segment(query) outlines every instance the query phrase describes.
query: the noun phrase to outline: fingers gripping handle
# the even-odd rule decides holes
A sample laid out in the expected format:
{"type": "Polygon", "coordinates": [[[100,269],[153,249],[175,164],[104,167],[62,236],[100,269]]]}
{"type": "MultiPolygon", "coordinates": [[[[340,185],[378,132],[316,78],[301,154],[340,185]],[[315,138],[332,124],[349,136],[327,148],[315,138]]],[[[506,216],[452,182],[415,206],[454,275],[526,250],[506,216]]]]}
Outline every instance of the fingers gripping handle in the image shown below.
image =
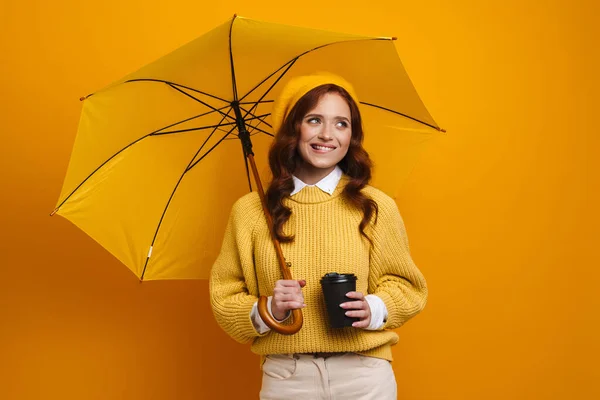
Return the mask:
{"type": "Polygon", "coordinates": [[[260,297],[258,303],[258,311],[260,316],[267,326],[268,326],[273,330],[281,334],[286,335],[291,335],[297,333],[301,329],[303,322],[303,318],[302,313],[300,309],[296,309],[292,310],[292,314],[293,322],[291,325],[284,325],[276,321],[271,315],[268,310],[267,303],[268,305],[268,298],[264,295],[260,297]]]}

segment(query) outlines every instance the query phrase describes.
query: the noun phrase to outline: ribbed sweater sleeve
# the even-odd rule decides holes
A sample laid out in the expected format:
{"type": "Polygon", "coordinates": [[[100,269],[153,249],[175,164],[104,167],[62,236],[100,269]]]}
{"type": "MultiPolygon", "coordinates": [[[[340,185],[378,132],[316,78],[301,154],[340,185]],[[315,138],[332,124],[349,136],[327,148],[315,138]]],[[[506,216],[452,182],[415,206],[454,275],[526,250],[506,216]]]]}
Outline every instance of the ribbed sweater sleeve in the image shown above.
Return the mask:
{"type": "Polygon", "coordinates": [[[414,263],[410,255],[408,241],[404,224],[396,204],[393,199],[379,191],[377,200],[379,211],[377,222],[373,227],[372,236],[373,244],[370,256],[369,292],[377,295],[383,300],[388,311],[387,322],[383,328],[388,329],[398,328],[422,310],[426,304],[428,291],[425,279],[414,263]]]}
{"type": "Polygon", "coordinates": [[[250,315],[253,305],[259,299],[256,295],[256,279],[254,271],[253,250],[253,231],[261,210],[257,210],[257,202],[252,199],[252,194],[243,197],[234,204],[229,218],[220,253],[212,267],[209,283],[209,290],[212,309],[217,322],[227,334],[240,343],[246,343],[261,335],[255,330],[250,315]]]}

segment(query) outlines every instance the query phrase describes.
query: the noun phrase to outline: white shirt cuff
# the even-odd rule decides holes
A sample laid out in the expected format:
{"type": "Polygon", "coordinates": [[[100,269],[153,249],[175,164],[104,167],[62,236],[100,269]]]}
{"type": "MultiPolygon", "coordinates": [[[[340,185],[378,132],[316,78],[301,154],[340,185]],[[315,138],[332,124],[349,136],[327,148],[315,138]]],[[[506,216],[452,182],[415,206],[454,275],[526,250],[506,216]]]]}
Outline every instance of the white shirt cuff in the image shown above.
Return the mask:
{"type": "MultiPolygon", "coordinates": [[[[257,306],[257,301],[253,305],[250,315],[253,325],[255,329],[259,334],[263,334],[271,330],[264,322],[260,316],[257,306]]],[[[278,322],[282,322],[288,319],[291,314],[289,311],[284,319],[280,321],[275,318],[272,313],[272,296],[269,296],[268,299],[267,306],[269,314],[278,322]]]]}
{"type": "Polygon", "coordinates": [[[369,305],[371,312],[371,318],[370,325],[364,329],[368,330],[378,330],[382,329],[385,324],[388,315],[387,308],[385,304],[381,298],[376,295],[370,294],[365,296],[365,299],[369,305]]]}

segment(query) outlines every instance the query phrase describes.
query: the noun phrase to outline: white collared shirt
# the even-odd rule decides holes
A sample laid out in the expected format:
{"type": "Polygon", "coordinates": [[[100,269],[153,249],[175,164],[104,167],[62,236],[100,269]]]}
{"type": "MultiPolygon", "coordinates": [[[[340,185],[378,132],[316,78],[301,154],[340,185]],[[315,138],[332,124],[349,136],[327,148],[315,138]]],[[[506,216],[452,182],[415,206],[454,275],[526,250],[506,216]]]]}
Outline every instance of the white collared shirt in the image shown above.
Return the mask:
{"type": "Polygon", "coordinates": [[[295,176],[293,176],[294,186],[294,190],[290,194],[290,196],[293,196],[305,187],[308,186],[315,186],[322,190],[330,195],[332,195],[336,188],[341,178],[343,173],[340,167],[336,165],[333,171],[329,173],[326,177],[322,178],[320,181],[313,185],[309,185],[305,183],[295,176]]]}
{"type": "MultiPolygon", "coordinates": [[[[330,195],[333,194],[342,176],[343,172],[337,164],[333,171],[314,185],[308,185],[295,176],[293,176],[294,185],[294,189],[289,196],[293,196],[307,186],[315,186],[330,195]]],[[[371,318],[370,325],[364,329],[371,330],[378,330],[382,328],[386,321],[388,313],[385,304],[381,298],[373,294],[365,295],[365,299],[369,305],[371,312],[371,318]]],[[[261,334],[268,332],[270,329],[264,322],[258,313],[257,302],[255,302],[251,311],[250,317],[257,332],[261,334]]],[[[268,311],[272,315],[271,310],[272,296],[268,296],[268,311]]],[[[291,314],[289,311],[287,316],[284,320],[288,318],[291,314]]]]}

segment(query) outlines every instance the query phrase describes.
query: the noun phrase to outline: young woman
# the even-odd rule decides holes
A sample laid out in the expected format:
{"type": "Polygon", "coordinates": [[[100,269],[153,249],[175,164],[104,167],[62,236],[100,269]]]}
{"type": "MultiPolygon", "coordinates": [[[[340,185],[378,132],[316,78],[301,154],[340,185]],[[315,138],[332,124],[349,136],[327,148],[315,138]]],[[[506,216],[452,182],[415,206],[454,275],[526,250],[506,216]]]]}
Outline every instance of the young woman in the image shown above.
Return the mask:
{"type": "Polygon", "coordinates": [[[422,310],[427,300],[426,281],[411,259],[403,222],[393,199],[368,184],[371,177],[371,161],[362,146],[363,132],[358,100],[351,85],[339,76],[320,73],[292,79],[283,89],[273,108],[272,121],[276,135],[269,154],[269,163],[274,178],[267,191],[267,203],[274,222],[274,229],[296,280],[281,280],[280,269],[258,194],[254,192],[242,197],[233,206],[220,254],[212,269],[210,284],[211,303],[217,322],[234,339],[243,343],[252,342],[251,350],[261,356],[263,375],[261,399],[301,399],[340,398],[384,400],[396,398],[396,381],[390,364],[392,357],[391,346],[397,343],[398,335],[390,329],[399,327],[422,310]],[[320,283],[321,277],[330,272],[352,273],[357,276],[356,291],[346,294],[351,300],[342,305],[348,316],[357,318],[352,327],[330,328],[320,283]],[[303,328],[295,335],[282,335],[270,330],[257,313],[257,301],[260,294],[269,296],[269,309],[275,320],[284,321],[292,309],[303,308],[303,328]]]}

